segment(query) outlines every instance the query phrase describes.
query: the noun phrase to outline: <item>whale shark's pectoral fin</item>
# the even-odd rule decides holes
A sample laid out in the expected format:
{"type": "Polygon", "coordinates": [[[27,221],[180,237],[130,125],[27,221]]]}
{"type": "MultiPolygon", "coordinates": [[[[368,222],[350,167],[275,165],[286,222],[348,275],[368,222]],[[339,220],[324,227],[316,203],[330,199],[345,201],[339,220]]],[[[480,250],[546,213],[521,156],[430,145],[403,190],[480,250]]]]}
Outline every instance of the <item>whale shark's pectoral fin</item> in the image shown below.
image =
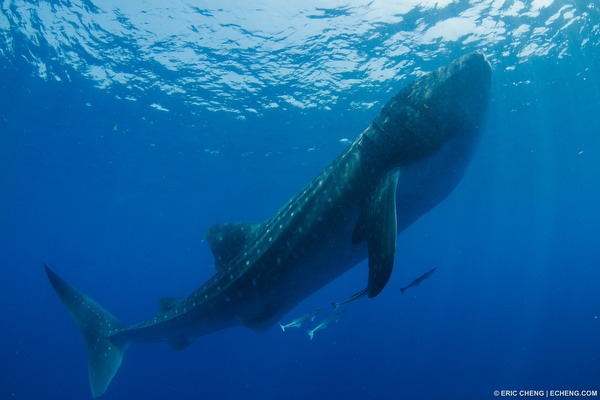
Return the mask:
{"type": "Polygon", "coordinates": [[[399,171],[394,171],[381,180],[367,199],[352,236],[352,241],[355,245],[366,239],[368,248],[369,270],[368,285],[365,293],[371,298],[377,296],[387,283],[392,272],[395,254],[397,230],[396,201],[396,191],[399,175],[399,171]]]}
{"type": "Polygon", "coordinates": [[[248,244],[255,238],[258,231],[263,225],[259,223],[226,223],[211,226],[206,233],[207,240],[215,259],[215,267],[218,270],[226,266],[237,256],[242,253],[248,244]]]}

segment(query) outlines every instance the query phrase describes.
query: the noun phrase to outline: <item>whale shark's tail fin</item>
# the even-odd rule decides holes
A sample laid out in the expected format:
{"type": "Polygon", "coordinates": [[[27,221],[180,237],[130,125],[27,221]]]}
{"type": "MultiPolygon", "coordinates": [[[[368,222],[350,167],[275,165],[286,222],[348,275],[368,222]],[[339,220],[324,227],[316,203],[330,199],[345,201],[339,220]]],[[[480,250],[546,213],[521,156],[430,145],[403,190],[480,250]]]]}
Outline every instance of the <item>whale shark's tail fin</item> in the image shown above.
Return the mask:
{"type": "Polygon", "coordinates": [[[50,283],[77,323],[84,337],[88,351],[88,365],[89,379],[93,397],[97,397],[103,394],[121,365],[123,354],[129,343],[110,340],[111,336],[126,327],[111,314],[93,300],[75,289],[44,265],[50,283]]]}

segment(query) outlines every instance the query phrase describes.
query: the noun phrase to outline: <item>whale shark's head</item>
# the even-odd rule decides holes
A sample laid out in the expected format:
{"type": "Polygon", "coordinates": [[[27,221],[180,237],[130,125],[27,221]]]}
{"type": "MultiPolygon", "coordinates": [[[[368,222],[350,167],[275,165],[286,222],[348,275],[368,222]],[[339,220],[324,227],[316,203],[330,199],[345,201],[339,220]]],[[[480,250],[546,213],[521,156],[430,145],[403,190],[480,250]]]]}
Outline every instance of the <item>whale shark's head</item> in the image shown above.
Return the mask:
{"type": "Polygon", "coordinates": [[[396,165],[402,165],[426,158],[440,149],[450,140],[459,136],[466,141],[475,142],[481,127],[489,101],[491,81],[491,65],[482,53],[470,53],[441,68],[418,78],[411,84],[402,90],[386,104],[371,126],[364,134],[381,149],[380,156],[396,165]]]}

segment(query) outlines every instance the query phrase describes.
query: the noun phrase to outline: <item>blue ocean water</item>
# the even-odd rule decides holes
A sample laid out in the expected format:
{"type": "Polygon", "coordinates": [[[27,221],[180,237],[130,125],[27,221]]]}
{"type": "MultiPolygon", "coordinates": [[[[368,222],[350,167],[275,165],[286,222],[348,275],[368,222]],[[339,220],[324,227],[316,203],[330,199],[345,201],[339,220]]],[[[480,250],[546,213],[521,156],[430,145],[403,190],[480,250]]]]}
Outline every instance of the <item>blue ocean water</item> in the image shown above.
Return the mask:
{"type": "MultiPolygon", "coordinates": [[[[203,234],[213,223],[266,220],[344,149],[371,121],[390,97],[414,78],[470,51],[481,50],[493,65],[493,95],[483,139],[463,180],[449,198],[398,236],[395,268],[389,284],[377,298],[349,304],[343,319],[309,339],[303,328],[283,333],[278,327],[261,334],[239,327],[203,337],[179,353],[162,344],[132,346],[118,374],[103,398],[194,399],[282,398],[493,399],[495,390],[600,390],[600,250],[598,243],[600,220],[600,11],[594,1],[364,1],[242,2],[22,1],[0,3],[0,246],[2,257],[1,302],[0,399],[90,399],[85,345],[78,330],[44,277],[44,262],[128,324],[154,316],[161,296],[186,296],[213,274],[213,259],[203,234]],[[438,268],[431,278],[401,295],[399,289],[433,266],[438,268]]],[[[364,287],[368,268],[364,263],[301,303],[288,319],[351,294],[364,287]]]]}

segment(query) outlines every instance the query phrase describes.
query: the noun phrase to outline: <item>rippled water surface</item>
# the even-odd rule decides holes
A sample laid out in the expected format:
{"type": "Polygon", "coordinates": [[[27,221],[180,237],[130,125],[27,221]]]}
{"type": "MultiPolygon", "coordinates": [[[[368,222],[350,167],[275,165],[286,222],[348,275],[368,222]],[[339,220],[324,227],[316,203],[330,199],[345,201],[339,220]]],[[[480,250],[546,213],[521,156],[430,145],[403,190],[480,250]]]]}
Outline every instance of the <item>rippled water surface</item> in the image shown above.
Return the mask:
{"type": "MultiPolygon", "coordinates": [[[[180,353],[162,344],[132,346],[121,369],[103,398],[207,399],[276,398],[487,399],[504,390],[600,390],[600,252],[598,248],[600,189],[600,6],[594,1],[216,1],[4,1],[0,2],[0,205],[1,303],[0,399],[89,399],[85,346],[79,333],[48,284],[41,265],[45,262],[128,324],[154,317],[161,296],[186,296],[214,273],[214,261],[202,232],[215,223],[266,220],[352,142],[396,92],[417,77],[471,51],[483,51],[493,67],[492,100],[482,141],[462,182],[446,200],[398,237],[394,274],[379,297],[349,304],[343,317],[310,340],[305,328],[282,331],[277,327],[261,334],[239,328],[204,337],[180,353]],[[402,294],[398,289],[434,266],[437,270],[428,280],[402,294]]],[[[364,263],[302,303],[283,321],[342,299],[364,287],[368,268],[364,263]]]]}

